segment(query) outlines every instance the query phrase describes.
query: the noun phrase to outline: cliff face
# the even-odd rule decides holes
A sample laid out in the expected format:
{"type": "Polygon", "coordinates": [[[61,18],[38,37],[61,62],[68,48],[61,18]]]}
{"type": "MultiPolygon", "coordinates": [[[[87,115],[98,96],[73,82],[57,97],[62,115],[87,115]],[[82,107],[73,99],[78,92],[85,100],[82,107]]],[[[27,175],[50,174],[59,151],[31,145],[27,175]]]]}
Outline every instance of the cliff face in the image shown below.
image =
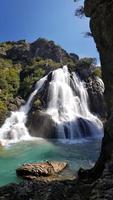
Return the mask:
{"type": "Polygon", "coordinates": [[[112,106],[113,106],[113,0],[90,0],[86,0],[85,3],[85,13],[87,17],[90,17],[90,28],[93,36],[96,43],[96,45],[100,55],[100,57],[102,68],[102,72],[103,78],[105,85],[105,95],[106,101],[108,108],[109,114],[110,114],[112,106]]]}
{"type": "MultiPolygon", "coordinates": [[[[99,52],[102,68],[102,74],[105,85],[105,99],[107,104],[108,114],[108,120],[105,126],[105,132],[104,137],[102,142],[102,146],[100,156],[95,166],[91,171],[92,175],[101,174],[107,163],[107,166],[112,165],[108,163],[113,161],[113,156],[113,0],[85,0],[84,7],[85,5],[85,15],[90,18],[90,28],[93,36],[96,43],[97,48],[99,52]]],[[[107,167],[107,171],[109,174],[110,168],[111,167],[107,167]]]]}

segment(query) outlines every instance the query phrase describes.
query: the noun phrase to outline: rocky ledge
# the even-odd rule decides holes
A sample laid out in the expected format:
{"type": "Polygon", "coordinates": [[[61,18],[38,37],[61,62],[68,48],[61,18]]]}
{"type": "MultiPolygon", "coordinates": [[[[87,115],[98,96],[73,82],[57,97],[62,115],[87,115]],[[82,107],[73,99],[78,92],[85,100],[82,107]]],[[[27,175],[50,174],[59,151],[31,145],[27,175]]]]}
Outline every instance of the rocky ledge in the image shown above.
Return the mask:
{"type": "Polygon", "coordinates": [[[90,194],[94,184],[90,184],[84,183],[80,180],[74,177],[73,175],[73,178],[67,177],[60,173],[67,167],[67,162],[62,162],[50,161],[52,162],[33,163],[29,164],[25,164],[20,167],[16,170],[17,175],[22,178],[26,180],[19,184],[10,184],[6,186],[0,188],[0,200],[52,200],[64,200],[62,199],[69,200],[87,200],[90,194]]]}
{"type": "Polygon", "coordinates": [[[60,173],[68,167],[67,162],[47,161],[48,162],[35,163],[25,164],[20,167],[16,170],[16,174],[26,180],[18,184],[13,184],[13,183],[6,186],[0,188],[0,200],[55,200],[111,200],[113,199],[112,195],[113,191],[113,162],[108,163],[106,166],[102,176],[99,179],[91,181],[90,177],[85,176],[81,178],[80,173],[80,169],[77,177],[73,176],[73,178],[71,178],[67,177],[60,173]]]}
{"type": "Polygon", "coordinates": [[[53,176],[55,180],[57,177],[58,179],[58,174],[64,170],[67,166],[68,165],[67,162],[48,161],[46,162],[25,164],[18,168],[17,167],[16,173],[18,176],[24,178],[22,179],[33,180],[40,180],[42,179],[46,181],[47,180],[53,180],[53,176]]]}

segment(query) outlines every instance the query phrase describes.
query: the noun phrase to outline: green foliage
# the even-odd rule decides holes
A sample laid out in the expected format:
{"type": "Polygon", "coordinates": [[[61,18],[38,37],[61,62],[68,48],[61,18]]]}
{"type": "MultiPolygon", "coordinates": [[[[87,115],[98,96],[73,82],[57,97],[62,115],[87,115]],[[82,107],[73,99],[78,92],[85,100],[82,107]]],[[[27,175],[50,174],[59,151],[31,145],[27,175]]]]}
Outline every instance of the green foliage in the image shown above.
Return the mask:
{"type": "Polygon", "coordinates": [[[12,60],[8,59],[6,59],[0,58],[0,69],[3,68],[7,68],[5,67],[9,68],[12,67],[13,63],[12,65],[12,60]]]}
{"type": "Polygon", "coordinates": [[[4,102],[5,103],[9,98],[13,98],[17,95],[19,87],[20,81],[19,74],[21,69],[21,65],[19,64],[13,64],[12,60],[0,58],[0,100],[4,102]]]}
{"type": "Polygon", "coordinates": [[[17,69],[13,68],[1,68],[0,73],[0,89],[6,91],[6,93],[10,93],[14,96],[16,95],[19,87],[19,74],[17,69]]]}
{"type": "Polygon", "coordinates": [[[0,43],[0,52],[4,54],[4,53],[12,48],[14,43],[9,41],[10,42],[6,42],[0,43]]]}
{"type": "Polygon", "coordinates": [[[94,75],[100,77],[101,78],[102,77],[101,68],[102,67],[96,67],[93,72],[94,75]]]}
{"type": "Polygon", "coordinates": [[[95,67],[96,63],[96,58],[90,58],[84,57],[86,58],[81,58],[78,62],[76,66],[76,67],[87,68],[91,68],[95,67]]]}
{"type": "Polygon", "coordinates": [[[38,80],[44,76],[49,72],[52,70],[53,70],[61,66],[61,64],[55,62],[50,59],[48,59],[44,60],[40,58],[37,58],[33,60],[25,67],[23,69],[21,72],[21,82],[20,89],[20,93],[25,99],[28,96],[31,91],[33,86],[38,80]]]}
{"type": "Polygon", "coordinates": [[[7,107],[5,103],[1,101],[0,102],[0,126],[1,126],[5,119],[5,118],[7,111],[7,107]]]}
{"type": "Polygon", "coordinates": [[[19,75],[17,69],[11,68],[9,68],[6,73],[6,79],[8,86],[8,91],[14,95],[14,97],[17,93],[19,88],[19,75]]]}
{"type": "Polygon", "coordinates": [[[63,61],[63,65],[67,65],[69,69],[70,68],[72,70],[74,70],[75,66],[75,64],[71,58],[64,57],[63,61]]]}
{"type": "Polygon", "coordinates": [[[35,110],[40,108],[41,106],[42,105],[40,100],[38,99],[37,98],[34,102],[34,106],[35,110]]]}

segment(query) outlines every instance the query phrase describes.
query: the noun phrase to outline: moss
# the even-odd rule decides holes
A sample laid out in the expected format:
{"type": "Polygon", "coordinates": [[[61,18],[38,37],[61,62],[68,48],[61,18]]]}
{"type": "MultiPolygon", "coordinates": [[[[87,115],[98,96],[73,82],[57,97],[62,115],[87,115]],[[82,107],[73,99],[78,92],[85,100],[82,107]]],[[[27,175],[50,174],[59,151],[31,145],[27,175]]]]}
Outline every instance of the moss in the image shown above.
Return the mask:
{"type": "Polygon", "coordinates": [[[38,99],[37,98],[34,102],[34,107],[35,109],[39,109],[40,108],[42,104],[40,100],[38,99]]]}

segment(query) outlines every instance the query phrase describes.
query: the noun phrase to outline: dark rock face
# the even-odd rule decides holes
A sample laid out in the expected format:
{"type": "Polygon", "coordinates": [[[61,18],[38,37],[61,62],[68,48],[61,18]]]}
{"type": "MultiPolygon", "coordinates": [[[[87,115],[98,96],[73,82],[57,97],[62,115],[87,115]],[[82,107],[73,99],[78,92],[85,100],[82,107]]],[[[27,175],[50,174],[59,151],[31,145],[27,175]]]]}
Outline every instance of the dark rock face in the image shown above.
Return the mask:
{"type": "Polygon", "coordinates": [[[39,39],[35,41],[36,42],[31,43],[31,56],[34,57],[41,57],[45,59],[51,59],[56,62],[61,62],[63,61],[65,57],[70,58],[69,54],[59,46],[55,45],[56,44],[52,41],[50,41],[43,39],[39,39]]]}
{"type": "Polygon", "coordinates": [[[19,41],[13,45],[13,47],[7,51],[7,57],[15,61],[19,60],[20,61],[28,60],[28,59],[30,56],[30,44],[23,40],[19,41]]]}
{"type": "Polygon", "coordinates": [[[103,83],[100,78],[94,75],[93,72],[94,69],[88,68],[89,67],[78,66],[76,70],[78,74],[82,81],[83,80],[85,82],[87,91],[89,96],[89,104],[91,112],[95,113],[95,114],[104,119],[105,119],[107,115],[106,112],[107,111],[104,98],[104,87],[103,83]]]}
{"type": "Polygon", "coordinates": [[[101,118],[105,119],[106,117],[106,108],[104,98],[104,87],[102,83],[101,84],[101,80],[94,76],[90,76],[90,77],[86,79],[86,86],[89,96],[90,103],[89,101],[91,111],[96,114],[100,116],[101,118]]]}
{"type": "Polygon", "coordinates": [[[39,38],[39,39],[32,43],[29,43],[24,40],[20,40],[20,41],[14,43],[12,47],[13,48],[8,49],[7,52],[4,52],[4,50],[1,46],[0,50],[0,54],[2,55],[6,55],[9,58],[15,61],[19,60],[20,61],[29,61],[31,59],[35,58],[40,57],[44,59],[51,59],[56,62],[61,63],[66,59],[72,59],[73,61],[77,61],[79,57],[77,55],[73,54],[74,55],[69,55],[66,51],[59,46],[57,45],[52,41],[47,41],[49,40],[39,38]]]}
{"type": "Polygon", "coordinates": [[[104,169],[105,165],[105,163],[110,161],[111,159],[112,161],[113,143],[113,22],[113,0],[106,0],[108,1],[102,0],[95,0],[89,1],[91,0],[85,0],[85,13],[87,17],[90,17],[90,26],[92,34],[96,43],[97,48],[99,52],[102,68],[102,73],[103,79],[105,86],[105,98],[107,106],[108,114],[108,120],[105,126],[105,134],[102,143],[101,151],[100,156],[94,168],[92,169],[93,175],[100,174],[101,174],[104,169]]]}
{"type": "Polygon", "coordinates": [[[113,167],[113,163],[109,164],[108,164],[105,169],[102,176],[97,180],[95,186],[92,191],[91,194],[91,195],[90,199],[92,200],[96,199],[94,200],[107,200],[105,199],[110,200],[112,200],[113,196],[113,170],[112,172],[113,167]],[[111,167],[111,171],[110,169],[111,167]]]}
{"type": "Polygon", "coordinates": [[[77,62],[79,60],[79,56],[78,55],[74,53],[70,53],[71,59],[75,62],[77,62]]]}
{"type": "Polygon", "coordinates": [[[89,199],[89,195],[91,188],[90,189],[89,185],[83,185],[81,182],[81,186],[77,181],[69,180],[64,180],[62,181],[51,181],[50,183],[41,181],[37,181],[29,182],[28,181],[18,184],[20,185],[15,184],[11,184],[7,186],[0,188],[0,198],[4,200],[27,200],[31,200],[29,199],[36,200],[78,200],[87,200],[89,199]]]}
{"type": "Polygon", "coordinates": [[[111,0],[106,1],[104,0],[95,0],[89,1],[91,0],[86,0],[85,3],[85,12],[86,16],[90,17],[90,26],[98,51],[99,51],[102,68],[102,72],[103,78],[105,85],[105,95],[106,101],[108,108],[109,114],[111,109],[111,108],[113,105],[113,36],[112,31],[113,33],[113,27],[112,23],[113,19],[113,1],[111,0]]]}
{"type": "Polygon", "coordinates": [[[37,110],[38,111],[32,112],[30,113],[28,119],[28,123],[27,121],[29,131],[31,135],[36,137],[51,138],[55,138],[55,124],[52,119],[51,116],[41,111],[37,110]]]}

